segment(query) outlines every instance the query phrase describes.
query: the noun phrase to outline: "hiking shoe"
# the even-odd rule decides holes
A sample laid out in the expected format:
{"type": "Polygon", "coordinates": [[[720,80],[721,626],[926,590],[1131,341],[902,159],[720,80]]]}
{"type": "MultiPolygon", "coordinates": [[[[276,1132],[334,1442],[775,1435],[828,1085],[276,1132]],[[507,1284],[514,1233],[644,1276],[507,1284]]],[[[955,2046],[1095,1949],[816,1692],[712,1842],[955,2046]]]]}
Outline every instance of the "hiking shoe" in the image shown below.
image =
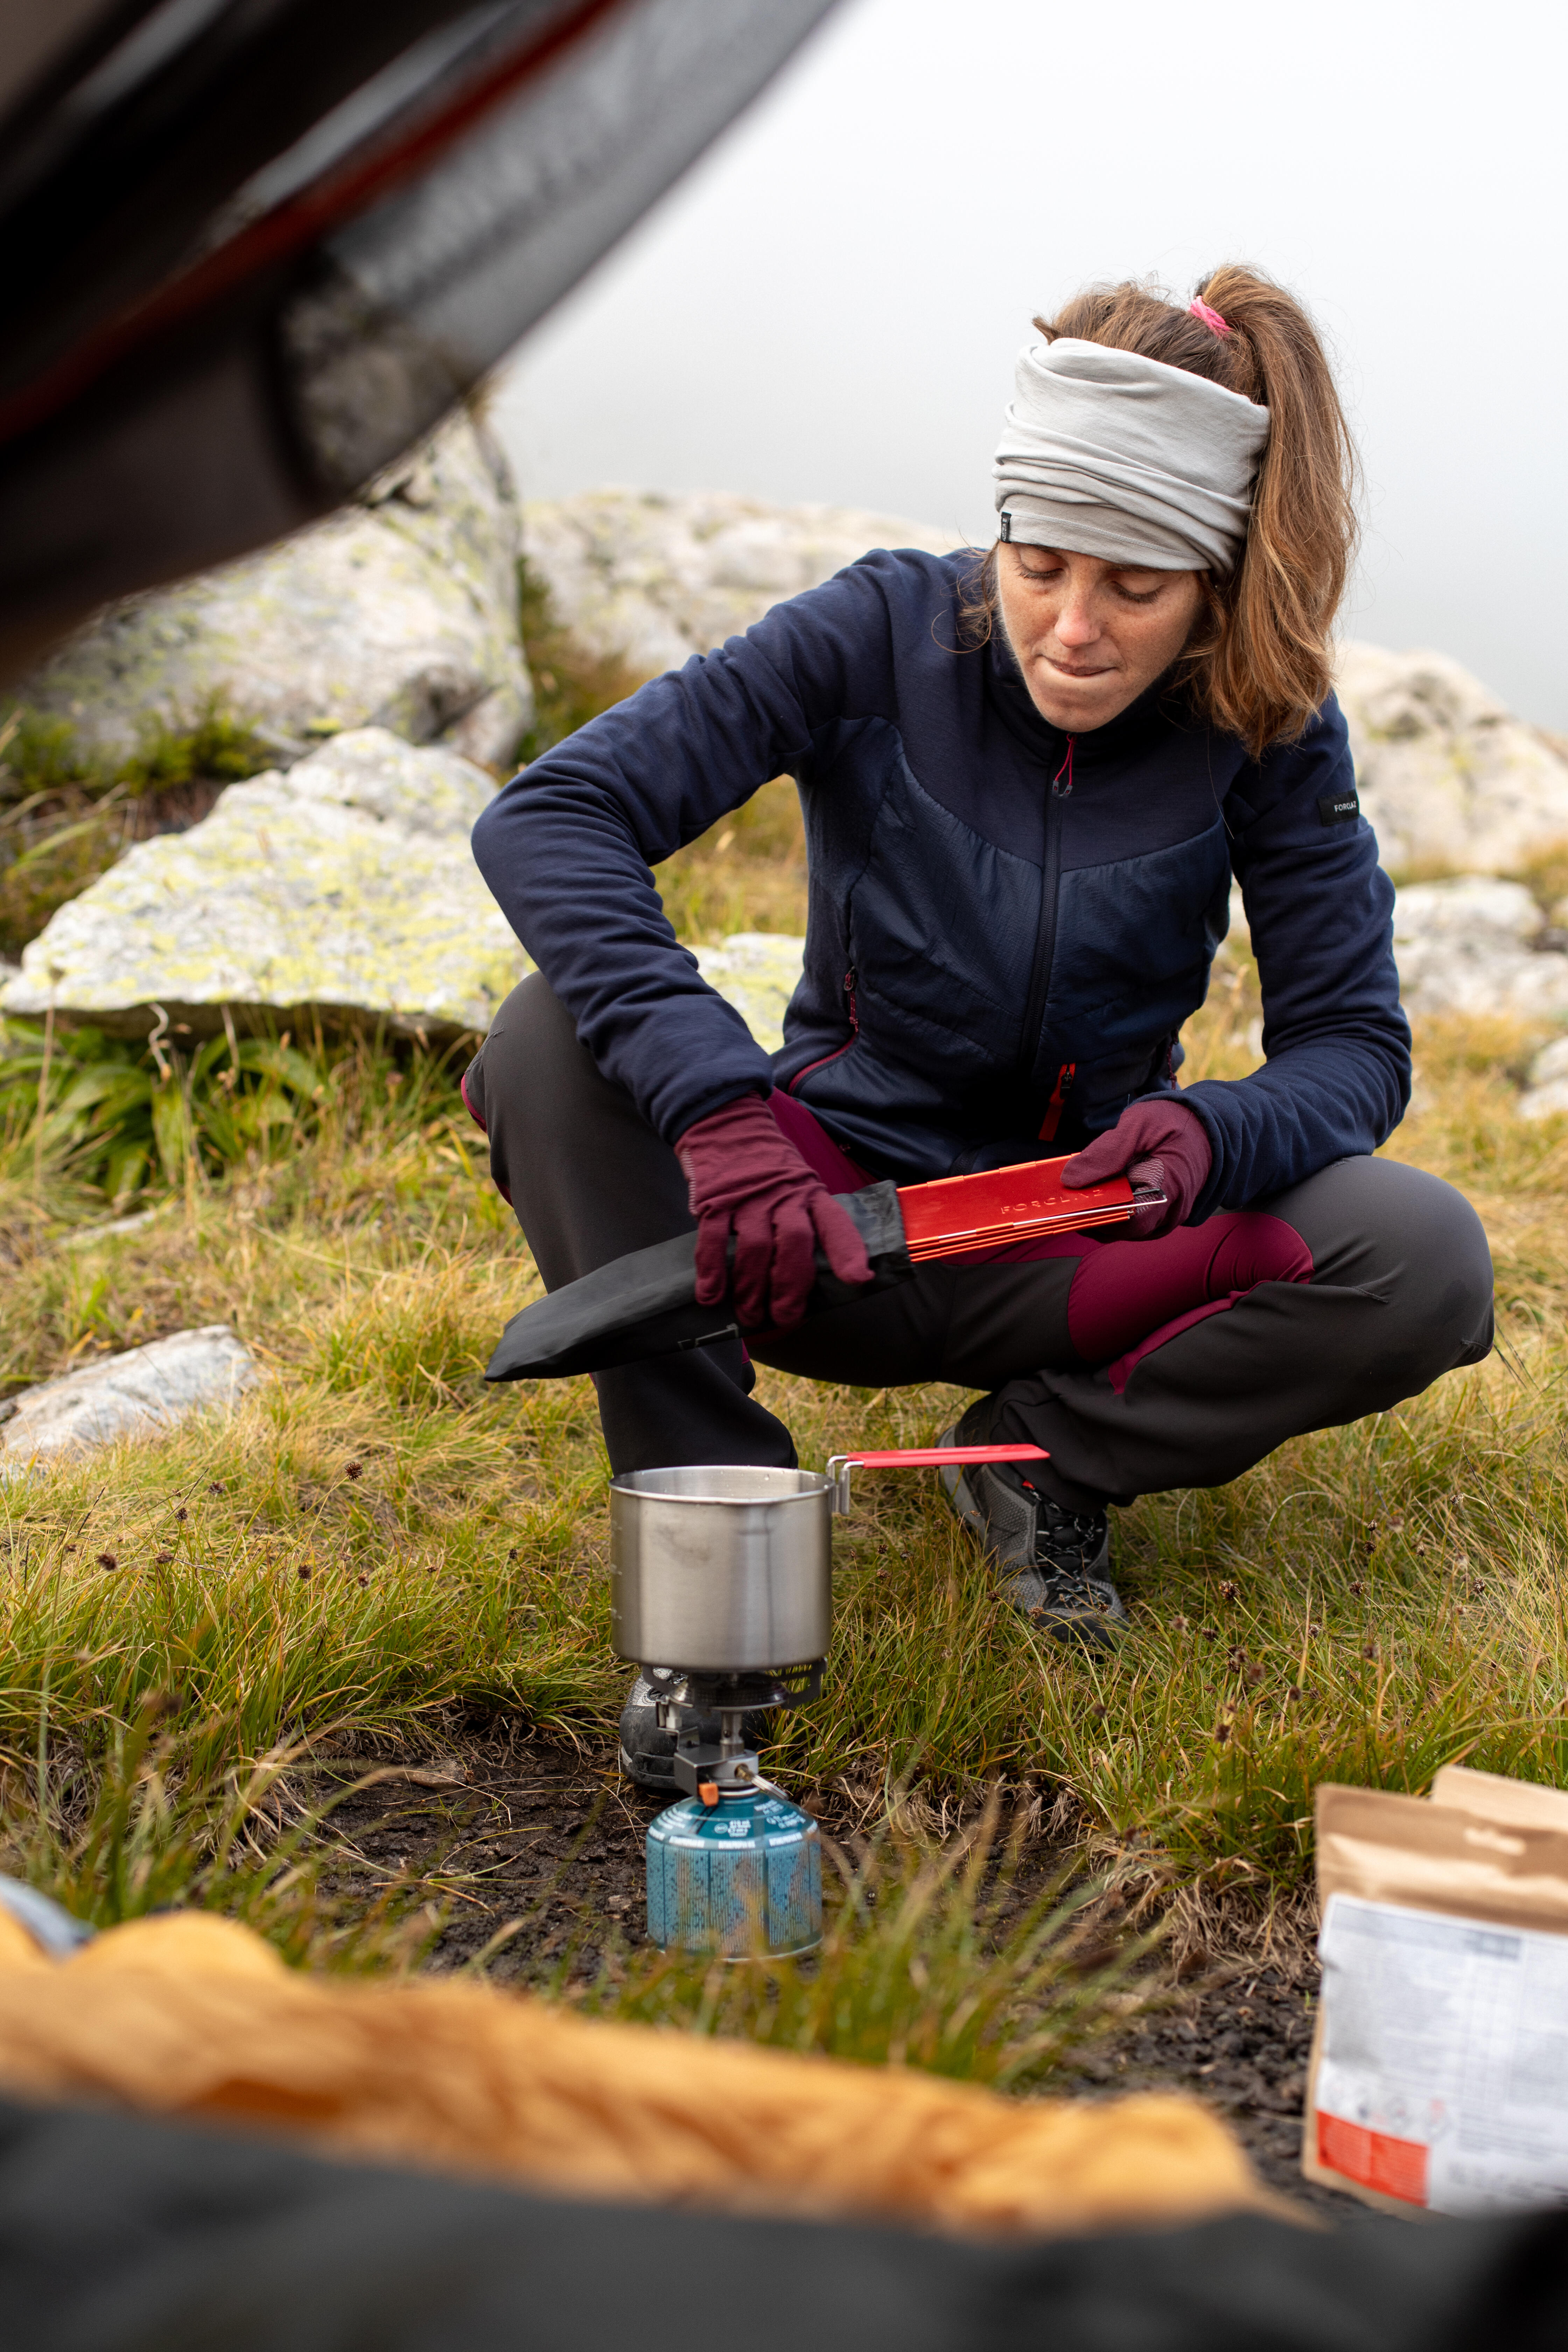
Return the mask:
{"type": "MultiPolygon", "coordinates": [[[[619,1759],[622,1770],[640,1788],[675,1797],[680,1793],[674,1774],[675,1735],[660,1727],[656,1711],[659,1696],[679,1678],[671,1672],[655,1668],[636,1675],[621,1714],[619,1725],[619,1759]]],[[[742,1737],[752,1748],[765,1742],[771,1725],[771,1713],[760,1709],[746,1711],[742,1719],[742,1737]]],[[[704,1741],[718,1742],[721,1727],[716,1716],[700,1720],[700,1733],[704,1741]]]]}
{"type": "MultiPolygon", "coordinates": [[[[1128,1622],[1125,1610],[1109,1573],[1109,1525],[1106,1512],[1071,1513],[1030,1481],[1026,1464],[996,1463],[944,1466],[939,1474],[952,1508],[994,1560],[1004,1597],[1033,1621],[1059,1638],[1079,1638],[1107,1647],[1128,1622]]],[[[987,1441],[980,1405],[936,1441],[940,1446],[978,1444],[987,1441]]]]}

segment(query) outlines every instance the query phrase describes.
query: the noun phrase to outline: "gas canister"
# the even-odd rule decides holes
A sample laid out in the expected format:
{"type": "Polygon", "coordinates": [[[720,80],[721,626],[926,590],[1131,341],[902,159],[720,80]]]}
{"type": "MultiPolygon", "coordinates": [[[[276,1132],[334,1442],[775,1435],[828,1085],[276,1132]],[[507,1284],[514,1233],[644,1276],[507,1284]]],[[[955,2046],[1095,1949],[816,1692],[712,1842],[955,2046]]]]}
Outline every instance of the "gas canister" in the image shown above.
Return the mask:
{"type": "Polygon", "coordinates": [[[714,1803],[692,1796],[665,1810],[649,1824],[646,1839],[648,1935],[659,1946],[741,1958],[758,1948],[778,1958],[814,1949],[821,1936],[821,1843],[813,1818],[774,1790],[735,1793],[726,1790],[714,1803]]]}

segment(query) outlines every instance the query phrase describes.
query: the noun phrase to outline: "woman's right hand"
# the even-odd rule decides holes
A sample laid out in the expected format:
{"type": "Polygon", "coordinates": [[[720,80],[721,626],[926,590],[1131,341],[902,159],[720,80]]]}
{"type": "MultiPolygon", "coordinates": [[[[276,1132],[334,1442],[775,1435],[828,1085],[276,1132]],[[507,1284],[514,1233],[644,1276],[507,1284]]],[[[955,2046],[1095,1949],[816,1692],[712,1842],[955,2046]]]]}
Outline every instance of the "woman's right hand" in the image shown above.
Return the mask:
{"type": "Polygon", "coordinates": [[[743,1331],[789,1328],[802,1318],[817,1276],[816,1253],[819,1244],[836,1277],[860,1286],[873,1278],[863,1240],[855,1225],[776,1124],[763,1097],[752,1092],[689,1127],[675,1144],[676,1153],[688,1180],[690,1208],[699,1220],[696,1261],[698,1303],[714,1306],[732,1288],[736,1317],[743,1331]],[[731,1234],[735,1244],[732,1270],[728,1261],[731,1234]]]}
{"type": "Polygon", "coordinates": [[[1071,1189],[1092,1186],[1124,1172],[1135,1186],[1143,1184],[1164,1195],[1163,1204],[1138,1208],[1123,1238],[1138,1240],[1160,1237],[1184,1223],[1209,1177],[1214,1153],[1202,1120],[1173,1093],[1134,1102],[1113,1128],[1104,1132],[1068,1162],[1060,1173],[1063,1186],[1071,1189]]]}

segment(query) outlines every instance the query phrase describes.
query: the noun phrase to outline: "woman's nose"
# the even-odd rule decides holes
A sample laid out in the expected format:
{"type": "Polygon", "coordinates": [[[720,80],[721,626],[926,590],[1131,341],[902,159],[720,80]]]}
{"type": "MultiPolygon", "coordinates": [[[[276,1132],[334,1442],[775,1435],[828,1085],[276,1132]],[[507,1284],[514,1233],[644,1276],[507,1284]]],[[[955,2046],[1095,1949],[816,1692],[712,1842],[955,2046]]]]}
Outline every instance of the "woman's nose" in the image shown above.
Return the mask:
{"type": "Polygon", "coordinates": [[[1068,596],[1058,616],[1055,632],[1059,642],[1074,647],[1082,647],[1093,642],[1100,634],[1099,626],[1087,596],[1068,596]]]}

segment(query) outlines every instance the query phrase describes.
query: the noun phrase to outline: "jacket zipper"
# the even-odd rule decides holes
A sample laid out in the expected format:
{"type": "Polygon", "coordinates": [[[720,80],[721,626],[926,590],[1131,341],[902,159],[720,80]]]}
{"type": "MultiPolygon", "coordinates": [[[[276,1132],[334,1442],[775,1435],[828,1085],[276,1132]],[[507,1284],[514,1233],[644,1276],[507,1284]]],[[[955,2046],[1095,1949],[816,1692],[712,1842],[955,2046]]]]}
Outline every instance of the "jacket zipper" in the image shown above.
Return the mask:
{"type": "Polygon", "coordinates": [[[1076,1062],[1061,1065],[1037,1136],[1037,1140],[1051,1141],[1056,1137],[1065,1102],[1076,1073],[1076,1062]]]}
{"type": "Polygon", "coordinates": [[[1060,858],[1059,824],[1052,821],[1049,800],[1071,795],[1074,737],[1066,738],[1066,756],[1052,782],[1046,811],[1045,864],[1029,990],[1026,1004],[1017,1074],[1026,1082],[1032,1078],[1037,1051],[1054,950],[1060,858]]]}
{"type": "Polygon", "coordinates": [[[858,1010],[856,992],[858,981],[857,969],[851,964],[843,977],[842,986],[846,999],[850,1024],[850,1035],[839,1048],[807,1066],[791,1080],[786,1090],[792,1096],[796,1094],[805,1077],[841,1057],[857,1041],[858,1031],[858,1010]]]}

